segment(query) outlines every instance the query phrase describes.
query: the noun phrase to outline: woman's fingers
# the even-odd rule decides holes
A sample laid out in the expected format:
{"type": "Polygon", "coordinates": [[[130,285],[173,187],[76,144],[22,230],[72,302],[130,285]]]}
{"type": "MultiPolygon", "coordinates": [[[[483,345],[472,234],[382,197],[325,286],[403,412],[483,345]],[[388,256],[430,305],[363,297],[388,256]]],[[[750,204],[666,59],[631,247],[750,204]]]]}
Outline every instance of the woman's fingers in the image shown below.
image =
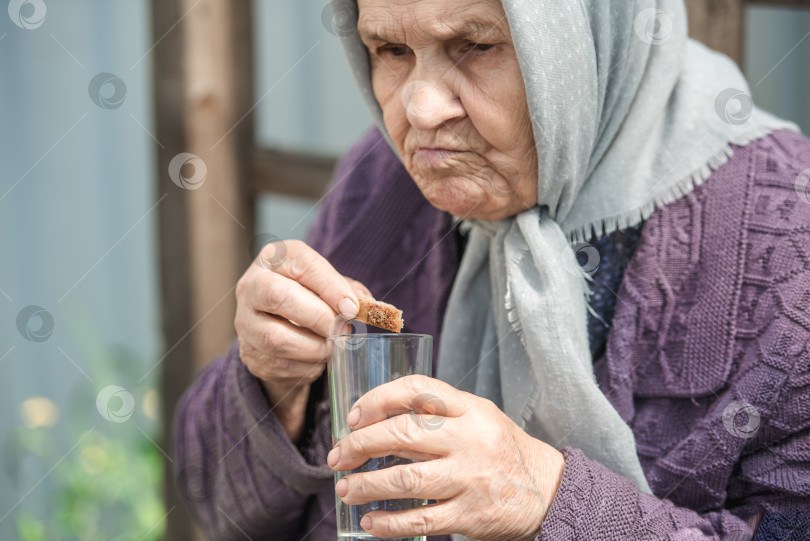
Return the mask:
{"type": "Polygon", "coordinates": [[[373,511],[365,515],[361,521],[361,527],[372,536],[383,539],[394,538],[403,538],[432,535],[445,535],[458,532],[459,517],[465,517],[460,520],[469,520],[470,515],[460,508],[454,500],[450,500],[403,511],[373,511]]]}
{"type": "Polygon", "coordinates": [[[391,416],[412,411],[440,418],[445,417],[458,417],[468,410],[469,406],[466,394],[439,380],[421,375],[410,375],[395,380],[372,389],[360,398],[349,413],[347,420],[349,426],[355,430],[383,420],[391,416]]]}
{"type": "Polygon", "coordinates": [[[365,295],[368,291],[357,283],[351,283],[317,252],[301,241],[279,241],[265,244],[236,285],[236,312],[234,323],[239,341],[240,359],[251,373],[262,381],[268,399],[291,437],[298,438],[305,414],[307,386],[322,374],[332,345],[324,338],[343,331],[343,325],[358,313],[358,295],[365,295]]]}
{"type": "MultiPolygon", "coordinates": [[[[337,333],[335,328],[339,317],[330,305],[312,291],[295,281],[279,274],[268,272],[257,276],[255,286],[249,291],[250,303],[255,310],[275,315],[295,323],[300,326],[311,330],[324,338],[337,333]]],[[[345,322],[346,318],[340,318],[339,322],[345,322]]]]}
{"type": "Polygon", "coordinates": [[[393,455],[416,460],[426,460],[444,456],[452,450],[454,445],[452,418],[442,418],[440,423],[437,417],[430,415],[406,414],[392,417],[351,433],[340,441],[327,457],[327,461],[333,469],[341,471],[358,468],[370,458],[376,458],[393,455]]]}
{"type": "Polygon", "coordinates": [[[374,501],[407,498],[445,500],[455,496],[464,488],[456,480],[449,462],[441,460],[429,460],[429,461],[398,465],[376,471],[351,474],[343,478],[336,486],[336,492],[343,502],[349,505],[360,505],[374,501]]]}
{"type": "Polygon", "coordinates": [[[261,312],[251,310],[242,322],[240,340],[245,340],[258,351],[266,356],[310,363],[321,361],[325,362],[331,351],[331,346],[324,338],[305,328],[296,325],[286,320],[261,312]]]}
{"type": "MultiPolygon", "coordinates": [[[[308,385],[320,376],[326,367],[326,362],[318,362],[300,361],[262,354],[246,341],[241,341],[240,346],[240,356],[247,369],[256,377],[276,391],[283,389],[288,389],[308,385]]],[[[274,392],[274,398],[279,398],[278,393],[274,392]]]]}
{"type": "MultiPolygon", "coordinates": [[[[300,284],[313,292],[327,303],[335,312],[351,319],[356,316],[359,305],[356,293],[346,278],[342,275],[322,256],[306,244],[300,241],[284,241],[286,252],[285,256],[278,264],[273,266],[273,271],[300,284]]],[[[275,247],[271,243],[262,249],[269,250],[274,253],[275,247]]]]}

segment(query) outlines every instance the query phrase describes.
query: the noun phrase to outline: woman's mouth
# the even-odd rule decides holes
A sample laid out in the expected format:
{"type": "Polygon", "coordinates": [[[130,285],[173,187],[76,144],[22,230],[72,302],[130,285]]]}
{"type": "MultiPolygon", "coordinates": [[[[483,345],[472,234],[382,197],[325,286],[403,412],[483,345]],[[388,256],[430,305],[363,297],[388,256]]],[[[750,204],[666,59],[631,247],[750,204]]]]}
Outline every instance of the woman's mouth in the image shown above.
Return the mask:
{"type": "Polygon", "coordinates": [[[432,167],[440,166],[446,159],[462,152],[463,151],[441,148],[429,148],[423,147],[416,150],[414,158],[432,167]]]}

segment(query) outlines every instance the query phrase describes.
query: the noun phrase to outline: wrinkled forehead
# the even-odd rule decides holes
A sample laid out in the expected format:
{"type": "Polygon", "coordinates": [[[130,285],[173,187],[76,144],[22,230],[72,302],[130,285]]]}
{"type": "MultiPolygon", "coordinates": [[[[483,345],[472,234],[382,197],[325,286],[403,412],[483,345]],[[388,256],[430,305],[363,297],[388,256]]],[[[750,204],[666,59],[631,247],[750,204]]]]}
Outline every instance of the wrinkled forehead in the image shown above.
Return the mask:
{"type": "Polygon", "coordinates": [[[359,17],[358,22],[358,32],[362,41],[367,44],[375,42],[404,43],[427,40],[434,41],[446,41],[456,39],[480,40],[489,39],[506,39],[509,35],[508,23],[500,0],[358,0],[359,17]]]}

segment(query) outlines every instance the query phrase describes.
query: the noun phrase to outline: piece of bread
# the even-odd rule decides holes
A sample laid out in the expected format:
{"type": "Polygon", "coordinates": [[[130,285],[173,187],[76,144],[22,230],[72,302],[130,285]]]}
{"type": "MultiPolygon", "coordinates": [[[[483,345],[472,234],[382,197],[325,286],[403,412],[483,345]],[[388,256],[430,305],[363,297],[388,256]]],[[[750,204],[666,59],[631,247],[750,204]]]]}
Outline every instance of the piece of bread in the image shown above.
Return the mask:
{"type": "Polygon", "coordinates": [[[385,329],[394,332],[400,332],[403,326],[402,311],[392,305],[379,301],[369,301],[359,300],[359,310],[356,319],[364,323],[385,329]]]}

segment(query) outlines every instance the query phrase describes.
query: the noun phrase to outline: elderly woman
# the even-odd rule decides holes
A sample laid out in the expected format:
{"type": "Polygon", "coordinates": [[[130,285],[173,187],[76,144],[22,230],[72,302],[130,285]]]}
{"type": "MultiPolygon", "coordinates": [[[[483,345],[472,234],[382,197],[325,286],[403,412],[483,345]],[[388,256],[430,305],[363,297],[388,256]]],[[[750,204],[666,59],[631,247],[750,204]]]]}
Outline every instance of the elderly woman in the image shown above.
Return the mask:
{"type": "Polygon", "coordinates": [[[237,285],[236,344],[200,376],[181,402],[176,421],[176,474],[179,487],[211,539],[295,540],[335,538],[334,493],[347,504],[406,497],[432,499],[430,505],[409,511],[368,513],[361,524],[371,537],[398,538],[422,535],[490,540],[573,539],[809,539],[810,492],[810,143],[795,127],[752,106],[745,81],[731,61],[687,39],[683,1],[523,0],[363,0],[332,3],[351,23],[339,32],[356,77],[378,125],[343,160],[307,243],[268,244],[237,285]],[[436,379],[408,376],[374,389],[358,401],[347,419],[354,432],[332,446],[323,372],[336,317],[355,317],[359,299],[375,296],[405,309],[407,330],[437,336],[436,379]],[[370,458],[393,453],[420,461],[377,472],[349,475],[334,487],[333,470],[353,470],[370,458]],[[399,418],[408,411],[442,418],[423,425],[399,418]],[[427,392],[439,409],[423,410],[413,400],[427,392]]]}

